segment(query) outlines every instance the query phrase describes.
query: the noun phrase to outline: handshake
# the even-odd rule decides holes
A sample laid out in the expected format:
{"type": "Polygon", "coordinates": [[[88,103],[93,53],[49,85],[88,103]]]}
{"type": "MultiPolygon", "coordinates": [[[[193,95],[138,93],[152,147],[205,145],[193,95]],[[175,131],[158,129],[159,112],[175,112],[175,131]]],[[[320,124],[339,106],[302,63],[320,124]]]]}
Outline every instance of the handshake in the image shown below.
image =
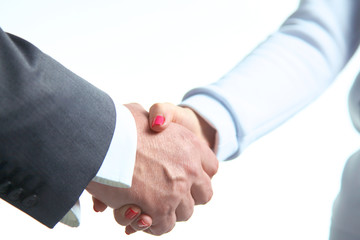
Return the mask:
{"type": "Polygon", "coordinates": [[[190,109],[164,103],[151,106],[149,113],[137,104],[131,104],[125,105],[131,112],[135,120],[138,134],[137,143],[136,160],[131,188],[118,188],[105,185],[93,181],[85,188],[93,196],[94,210],[98,212],[104,211],[108,206],[114,209],[114,218],[121,225],[126,226],[126,233],[131,234],[137,231],[143,231],[155,235],[160,235],[171,231],[177,221],[186,221],[191,217],[195,205],[208,203],[212,196],[211,178],[216,174],[218,167],[218,161],[212,150],[214,146],[216,130],[190,109]]]}

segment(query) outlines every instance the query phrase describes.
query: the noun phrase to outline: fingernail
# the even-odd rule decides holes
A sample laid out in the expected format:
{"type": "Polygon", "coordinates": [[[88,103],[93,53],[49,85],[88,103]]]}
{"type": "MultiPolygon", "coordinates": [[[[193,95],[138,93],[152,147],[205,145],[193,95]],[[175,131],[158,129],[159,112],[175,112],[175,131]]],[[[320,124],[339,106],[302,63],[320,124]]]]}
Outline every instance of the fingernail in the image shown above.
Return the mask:
{"type": "Polygon", "coordinates": [[[100,211],[96,209],[94,205],[93,208],[93,209],[95,212],[99,212],[100,211]]]}
{"type": "Polygon", "coordinates": [[[128,236],[129,235],[136,232],[134,229],[130,228],[131,229],[127,228],[126,227],[125,232],[128,236]]]}
{"type": "Polygon", "coordinates": [[[159,115],[157,115],[152,124],[152,127],[156,125],[163,125],[164,121],[165,123],[165,118],[163,116],[159,115]]]}
{"type": "Polygon", "coordinates": [[[143,219],[141,219],[136,223],[138,223],[138,227],[141,228],[145,228],[149,226],[143,219]]]}
{"type": "Polygon", "coordinates": [[[125,213],[125,217],[130,220],[131,220],[139,213],[135,211],[131,208],[129,208],[125,213]]]}

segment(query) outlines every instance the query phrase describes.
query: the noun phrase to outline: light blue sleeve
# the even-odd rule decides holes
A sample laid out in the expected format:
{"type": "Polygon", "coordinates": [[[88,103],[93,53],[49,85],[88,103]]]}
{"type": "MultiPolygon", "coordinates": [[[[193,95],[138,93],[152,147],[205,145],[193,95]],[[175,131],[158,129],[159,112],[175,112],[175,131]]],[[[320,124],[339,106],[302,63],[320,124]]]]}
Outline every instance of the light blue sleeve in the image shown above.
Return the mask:
{"type": "Polygon", "coordinates": [[[352,0],[303,0],[296,11],[285,21],[278,31],[270,36],[228,73],[218,81],[207,86],[194,89],[187,93],[184,98],[186,105],[195,109],[199,114],[212,123],[222,122],[221,125],[212,124],[217,129],[219,137],[219,144],[218,151],[221,155],[221,160],[231,159],[237,156],[251,143],[278,126],[302,109],[323,93],[326,88],[330,85],[355,52],[358,46],[360,37],[360,1],[352,0]],[[217,108],[222,107],[223,111],[227,111],[230,117],[222,119],[223,115],[210,114],[212,106],[210,102],[215,100],[218,104],[217,108]],[[197,99],[200,95],[208,97],[208,101],[202,99],[201,103],[197,99]],[[228,134],[229,129],[236,129],[232,136],[228,134]],[[237,141],[225,141],[234,137],[237,141]]]}

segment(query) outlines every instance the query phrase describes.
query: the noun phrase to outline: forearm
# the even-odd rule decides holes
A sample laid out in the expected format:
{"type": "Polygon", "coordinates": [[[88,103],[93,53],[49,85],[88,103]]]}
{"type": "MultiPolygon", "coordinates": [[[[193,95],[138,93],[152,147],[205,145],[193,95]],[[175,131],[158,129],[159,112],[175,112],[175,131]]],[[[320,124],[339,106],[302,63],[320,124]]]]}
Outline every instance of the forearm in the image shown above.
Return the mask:
{"type": "MultiPolygon", "coordinates": [[[[232,124],[236,130],[234,134],[237,139],[236,151],[228,154],[227,158],[235,157],[249,144],[281,124],[319,96],[332,82],[350,58],[358,46],[360,35],[358,26],[359,20],[360,2],[351,0],[345,1],[341,0],[325,1],[318,1],[302,1],[296,12],[286,20],[279,30],[262,43],[231,71],[218,81],[208,86],[190,91],[185,97],[186,101],[199,95],[205,95],[216,100],[230,114],[231,118],[228,125],[232,124]]],[[[201,107],[193,106],[203,115],[201,107]]],[[[220,135],[222,130],[218,128],[220,135]]]]}
{"type": "MultiPolygon", "coordinates": [[[[0,152],[1,158],[16,169],[20,169],[21,177],[28,180],[16,183],[9,179],[13,183],[0,197],[27,213],[49,227],[53,227],[75,203],[86,186],[96,174],[104,159],[111,140],[115,125],[115,109],[111,98],[104,93],[65,68],[60,64],[23,39],[4,33],[0,28],[0,92],[2,107],[0,111],[0,152]],[[37,204],[28,208],[21,202],[32,194],[36,194],[38,198],[37,204]],[[23,188],[23,193],[15,200],[9,198],[8,194],[11,188],[23,188]],[[37,184],[31,185],[32,179],[36,179],[37,184]]],[[[6,174],[2,172],[0,176],[3,180],[8,178],[15,173],[6,174]]]]}

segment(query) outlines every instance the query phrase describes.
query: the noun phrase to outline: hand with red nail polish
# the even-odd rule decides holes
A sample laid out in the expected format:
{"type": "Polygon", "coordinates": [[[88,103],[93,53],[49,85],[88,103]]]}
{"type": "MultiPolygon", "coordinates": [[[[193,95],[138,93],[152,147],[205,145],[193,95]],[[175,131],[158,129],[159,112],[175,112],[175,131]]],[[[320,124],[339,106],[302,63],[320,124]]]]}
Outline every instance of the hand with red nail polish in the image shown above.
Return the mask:
{"type": "Polygon", "coordinates": [[[149,122],[152,130],[156,132],[160,132],[164,130],[168,127],[170,123],[176,123],[181,125],[185,127],[191,131],[203,141],[207,143],[209,147],[213,149],[215,141],[216,131],[213,127],[200,116],[190,108],[177,106],[170,103],[157,103],[152,105],[149,111],[149,122]]]}
{"type": "Polygon", "coordinates": [[[140,211],[134,210],[134,208],[130,207],[129,206],[124,215],[127,220],[132,220],[138,215],[140,211]]]}
{"type": "Polygon", "coordinates": [[[137,231],[143,231],[148,229],[152,224],[152,218],[146,214],[142,213],[142,211],[138,206],[130,204],[114,210],[114,217],[117,222],[121,225],[126,227],[125,232],[129,235],[134,233],[137,231]]]}
{"type": "Polygon", "coordinates": [[[152,218],[146,214],[142,213],[142,211],[139,206],[133,205],[127,205],[120,208],[114,210],[114,215],[115,219],[120,225],[125,226],[126,226],[125,233],[128,235],[132,234],[138,231],[145,231],[152,226],[152,218]]]}
{"type": "MultiPolygon", "coordinates": [[[[143,231],[147,229],[151,226],[152,222],[152,218],[149,216],[145,214],[141,214],[141,210],[139,206],[129,204],[122,207],[114,210],[114,215],[115,219],[120,225],[125,226],[129,226],[126,230],[126,234],[130,235],[131,234],[136,232],[137,231],[143,231]],[[133,226],[135,227],[130,227],[133,226]]],[[[107,207],[107,205],[106,205],[99,200],[93,197],[93,207],[95,212],[104,212],[107,207]]]]}
{"type": "Polygon", "coordinates": [[[164,124],[165,120],[165,119],[162,115],[158,115],[153,119],[151,127],[152,125],[152,127],[156,127],[160,126],[160,127],[164,124]]]}
{"type": "MultiPolygon", "coordinates": [[[[172,123],[180,124],[195,134],[200,140],[204,142],[214,151],[215,146],[215,142],[216,130],[206,121],[194,111],[190,108],[177,106],[170,103],[157,103],[152,105],[149,111],[149,123],[151,123],[151,129],[156,132],[162,132],[172,123]],[[163,124],[154,124],[160,122],[163,124]]],[[[214,174],[212,170],[212,163],[210,163],[205,159],[202,160],[202,166],[205,171],[212,178],[214,174]]]]}
{"type": "Polygon", "coordinates": [[[148,113],[139,105],[135,104],[126,105],[133,115],[136,123],[138,138],[136,160],[131,188],[117,188],[105,185],[92,181],[87,187],[87,191],[104,204],[114,209],[115,220],[122,225],[126,225],[127,233],[141,230],[156,235],[160,235],[169,232],[175,225],[176,221],[185,221],[191,217],[195,204],[206,204],[212,197],[211,177],[216,173],[218,165],[216,157],[209,147],[186,128],[178,124],[167,125],[166,131],[155,133],[149,127],[148,113]],[[129,203],[133,203],[131,210],[121,208],[129,203]],[[202,165],[203,161],[208,164],[206,168],[202,165]],[[138,211],[134,206],[139,206],[138,211]],[[136,212],[140,213],[137,217],[136,212]]]}
{"type": "Polygon", "coordinates": [[[125,231],[128,235],[132,234],[138,231],[143,231],[152,234],[151,230],[152,220],[149,216],[145,214],[141,214],[136,220],[137,221],[132,221],[131,224],[127,225],[125,231]]]}

